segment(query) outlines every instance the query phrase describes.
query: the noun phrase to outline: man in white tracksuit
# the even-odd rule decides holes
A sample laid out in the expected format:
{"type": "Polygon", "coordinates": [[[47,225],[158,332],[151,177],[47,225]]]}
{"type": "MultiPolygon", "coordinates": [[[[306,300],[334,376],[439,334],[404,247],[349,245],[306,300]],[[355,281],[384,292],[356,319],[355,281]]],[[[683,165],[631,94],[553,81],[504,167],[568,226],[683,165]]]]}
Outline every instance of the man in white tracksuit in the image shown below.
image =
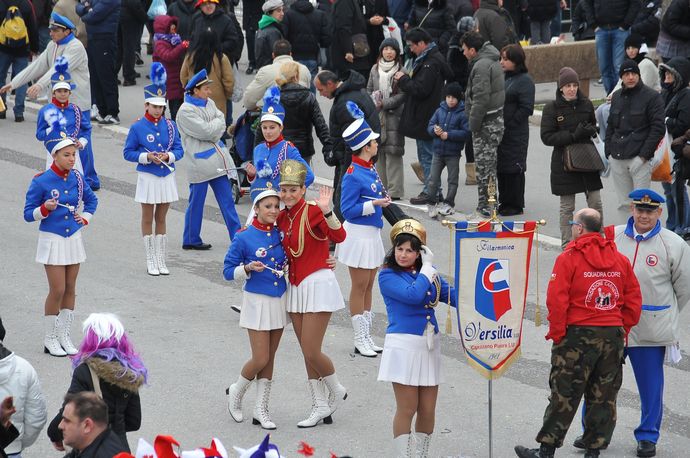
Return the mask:
{"type": "Polygon", "coordinates": [[[607,238],[613,237],[620,253],[628,257],[640,284],[643,299],[642,312],[639,323],[630,330],[626,352],[632,365],[641,401],[641,422],[634,432],[637,443],[637,457],[655,457],[663,411],[664,360],[675,362],[680,361],[679,338],[679,313],[690,301],[690,247],[680,236],[662,227],[660,221],[664,197],[649,189],[638,189],[630,193],[632,215],[627,224],[607,228],[607,238]]]}

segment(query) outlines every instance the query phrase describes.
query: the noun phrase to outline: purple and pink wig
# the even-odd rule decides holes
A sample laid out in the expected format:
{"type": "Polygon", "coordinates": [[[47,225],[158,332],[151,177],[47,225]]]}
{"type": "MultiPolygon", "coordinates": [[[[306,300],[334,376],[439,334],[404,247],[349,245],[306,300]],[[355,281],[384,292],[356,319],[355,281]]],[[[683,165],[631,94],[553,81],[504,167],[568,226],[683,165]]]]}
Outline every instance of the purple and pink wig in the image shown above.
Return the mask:
{"type": "Polygon", "coordinates": [[[83,322],[83,332],[84,336],[77,354],[71,357],[74,369],[87,359],[93,357],[98,357],[107,361],[117,360],[124,368],[121,377],[125,376],[128,368],[132,373],[132,378],[135,379],[142,375],[146,384],[148,377],[148,372],[143,362],[132,346],[122,324],[114,314],[108,313],[93,313],[83,322]]]}

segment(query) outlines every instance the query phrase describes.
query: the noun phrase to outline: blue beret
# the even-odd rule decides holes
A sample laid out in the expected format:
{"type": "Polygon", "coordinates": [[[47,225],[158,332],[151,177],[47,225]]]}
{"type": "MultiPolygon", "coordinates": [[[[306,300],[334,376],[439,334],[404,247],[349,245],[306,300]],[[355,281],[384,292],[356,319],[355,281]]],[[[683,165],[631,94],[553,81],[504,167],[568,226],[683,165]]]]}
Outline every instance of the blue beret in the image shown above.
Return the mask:
{"type": "Polygon", "coordinates": [[[66,17],[58,14],[52,11],[50,19],[50,26],[57,26],[68,29],[73,30],[77,27],[66,17]]]}
{"type": "Polygon", "coordinates": [[[627,197],[631,198],[636,207],[652,209],[658,208],[662,203],[666,203],[664,197],[659,194],[651,189],[641,188],[632,191],[627,197]]]}
{"type": "Polygon", "coordinates": [[[208,79],[208,77],[206,69],[202,69],[202,70],[194,75],[188,82],[185,87],[185,91],[189,92],[191,93],[195,87],[198,87],[204,84],[212,83],[212,80],[208,79]]]}

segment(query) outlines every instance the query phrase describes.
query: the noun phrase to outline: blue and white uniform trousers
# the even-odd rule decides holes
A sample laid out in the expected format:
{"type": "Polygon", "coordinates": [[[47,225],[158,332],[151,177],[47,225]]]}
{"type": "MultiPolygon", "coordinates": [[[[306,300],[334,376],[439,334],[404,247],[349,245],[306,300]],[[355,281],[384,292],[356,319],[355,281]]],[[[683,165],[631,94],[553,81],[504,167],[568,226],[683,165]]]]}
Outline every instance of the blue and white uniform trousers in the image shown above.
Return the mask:
{"type": "Polygon", "coordinates": [[[240,220],[235,208],[233,195],[230,182],[226,174],[211,180],[198,183],[191,183],[189,186],[189,204],[185,213],[185,222],[183,236],[183,245],[201,245],[203,242],[200,235],[205,201],[209,184],[212,189],[217,201],[231,240],[235,234],[241,227],[240,220]]]}

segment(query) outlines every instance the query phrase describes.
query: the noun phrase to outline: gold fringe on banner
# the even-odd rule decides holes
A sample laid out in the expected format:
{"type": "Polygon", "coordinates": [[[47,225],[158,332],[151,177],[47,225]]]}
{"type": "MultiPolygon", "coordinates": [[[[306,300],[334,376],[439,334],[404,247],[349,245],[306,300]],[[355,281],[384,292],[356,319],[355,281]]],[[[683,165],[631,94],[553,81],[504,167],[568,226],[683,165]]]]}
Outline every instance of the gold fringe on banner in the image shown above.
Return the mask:
{"type": "Polygon", "coordinates": [[[483,366],[478,363],[470,357],[466,358],[467,361],[471,367],[472,367],[485,378],[488,380],[494,380],[500,378],[509,368],[512,364],[518,360],[521,355],[521,348],[519,348],[506,360],[501,367],[495,370],[488,370],[483,366]]]}

